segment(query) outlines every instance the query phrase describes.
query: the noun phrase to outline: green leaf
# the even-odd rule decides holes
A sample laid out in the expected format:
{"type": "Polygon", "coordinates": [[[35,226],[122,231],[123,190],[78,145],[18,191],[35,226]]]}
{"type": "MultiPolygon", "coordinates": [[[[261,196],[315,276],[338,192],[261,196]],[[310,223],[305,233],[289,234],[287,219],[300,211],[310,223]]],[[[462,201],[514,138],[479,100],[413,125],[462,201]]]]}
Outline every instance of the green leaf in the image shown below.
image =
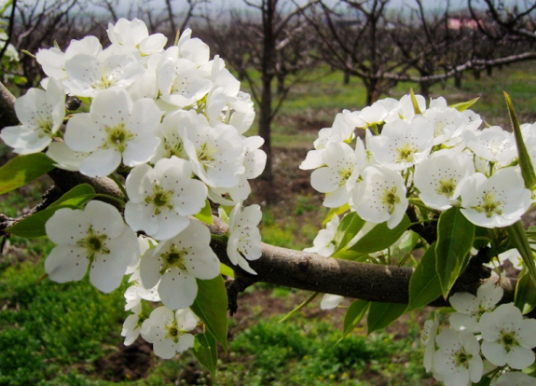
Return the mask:
{"type": "Polygon", "coordinates": [[[347,249],[343,249],[333,254],[333,256],[331,257],[335,258],[359,262],[363,262],[370,258],[369,254],[364,254],[353,251],[347,249]]]}
{"type": "Polygon", "coordinates": [[[369,334],[374,331],[381,329],[387,326],[400,317],[404,312],[407,306],[406,304],[381,303],[377,302],[371,302],[371,303],[367,319],[367,333],[369,334]]]}
{"type": "Polygon", "coordinates": [[[422,115],[422,111],[420,109],[418,102],[414,93],[413,89],[411,87],[410,92],[411,98],[413,106],[415,113],[415,115],[422,115]]]}
{"type": "Polygon", "coordinates": [[[279,323],[283,322],[290,318],[298,312],[313,300],[319,295],[319,292],[313,292],[307,299],[292,310],[288,313],[283,318],[279,320],[279,323]]]}
{"type": "Polygon", "coordinates": [[[209,200],[207,198],[204,208],[197,214],[194,217],[204,222],[209,225],[211,225],[213,220],[212,215],[212,213],[209,200]]]}
{"type": "Polygon", "coordinates": [[[351,212],[345,216],[339,224],[334,238],[336,249],[335,247],[335,252],[336,252],[347,246],[347,245],[363,227],[365,223],[365,220],[361,219],[356,212],[351,212]]]}
{"type": "Polygon", "coordinates": [[[479,97],[478,97],[469,101],[457,103],[449,106],[449,107],[454,108],[461,112],[462,112],[469,108],[479,100],[479,97]]]}
{"type": "Polygon", "coordinates": [[[233,269],[222,263],[220,263],[220,273],[223,275],[229,276],[234,278],[235,277],[233,269]]]}
{"type": "Polygon", "coordinates": [[[505,228],[509,235],[510,242],[514,245],[519,252],[523,260],[533,282],[536,283],[536,268],[532,251],[525,231],[521,220],[518,220],[517,222],[505,228]]]}
{"type": "Polygon", "coordinates": [[[488,376],[483,376],[479,382],[477,383],[473,383],[472,386],[490,386],[491,384],[492,378],[488,376]]]}
{"type": "Polygon", "coordinates": [[[443,296],[446,299],[451,288],[469,261],[469,253],[473,244],[475,230],[475,226],[465,218],[458,207],[452,207],[441,214],[438,223],[438,236],[435,248],[436,260],[436,268],[440,283],[443,296]]]}
{"type": "Polygon", "coordinates": [[[80,206],[86,203],[95,197],[95,191],[91,185],[87,184],[81,184],[76,186],[63,195],[56,201],[50,205],[50,207],[67,206],[80,206]]]}
{"type": "Polygon", "coordinates": [[[343,206],[336,208],[331,208],[325,218],[322,222],[322,226],[325,226],[332,219],[334,215],[338,215],[339,216],[346,212],[346,211],[350,210],[350,208],[349,204],[344,204],[343,206]]]}
{"type": "Polygon", "coordinates": [[[44,154],[42,153],[33,153],[35,154],[23,155],[18,155],[0,168],[0,194],[8,192],[25,185],[43,175],[54,169],[53,161],[44,154]]]}
{"type": "Polygon", "coordinates": [[[406,214],[400,223],[393,229],[389,229],[386,222],[377,225],[360,239],[353,246],[348,249],[349,250],[364,254],[374,253],[375,252],[380,251],[389,247],[400,238],[410,225],[410,221],[406,214]]]}
{"type": "Polygon", "coordinates": [[[203,280],[197,279],[198,289],[198,294],[191,308],[194,313],[199,317],[218,342],[227,350],[227,312],[228,302],[227,293],[222,276],[219,274],[216,278],[209,280],[203,280]]]}
{"type": "Polygon", "coordinates": [[[45,224],[48,220],[58,209],[65,208],[78,209],[86,203],[95,197],[95,190],[88,184],[80,184],[73,188],[58,199],[47,208],[32,215],[20,221],[5,231],[17,236],[28,238],[36,238],[46,236],[45,224]]]}
{"type": "Polygon", "coordinates": [[[349,307],[345,315],[343,331],[343,335],[337,343],[338,343],[354,330],[353,329],[359,324],[362,319],[366,313],[369,307],[370,302],[363,300],[355,300],[349,307]]]}
{"type": "Polygon", "coordinates": [[[46,236],[45,225],[49,218],[58,210],[63,208],[80,209],[75,206],[59,206],[57,207],[50,207],[44,210],[38,212],[18,222],[12,226],[6,229],[6,231],[13,235],[26,238],[37,238],[46,236]]]}
{"type": "Polygon", "coordinates": [[[195,335],[194,342],[193,352],[196,357],[200,363],[208,369],[214,378],[217,368],[217,361],[218,357],[217,352],[217,346],[216,341],[213,335],[208,331],[204,333],[195,335]]]}
{"type": "Polygon", "coordinates": [[[518,279],[515,290],[515,294],[514,301],[515,305],[521,310],[523,314],[526,314],[533,310],[536,306],[536,286],[529,276],[525,271],[518,279]]]}
{"type": "Polygon", "coordinates": [[[520,127],[513,105],[509,96],[505,91],[504,94],[508,110],[510,117],[518,151],[518,157],[519,163],[526,188],[532,190],[536,183],[536,175],[529,155],[523,139],[520,127]]]}
{"type": "Polygon", "coordinates": [[[410,279],[409,290],[409,303],[406,311],[410,311],[426,305],[437,298],[442,294],[440,281],[436,269],[435,243],[430,246],[422,257],[414,271],[410,279]]]}

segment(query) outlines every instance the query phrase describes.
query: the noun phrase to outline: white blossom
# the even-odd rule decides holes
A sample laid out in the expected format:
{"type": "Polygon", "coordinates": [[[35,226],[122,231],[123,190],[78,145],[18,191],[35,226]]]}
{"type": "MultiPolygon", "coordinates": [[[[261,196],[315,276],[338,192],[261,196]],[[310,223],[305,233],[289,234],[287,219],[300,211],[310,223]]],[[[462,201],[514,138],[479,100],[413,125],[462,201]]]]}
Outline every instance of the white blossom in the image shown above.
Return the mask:
{"type": "Polygon", "coordinates": [[[334,215],[331,219],[326,225],[325,229],[320,230],[318,234],[313,241],[313,247],[303,249],[305,252],[316,253],[322,256],[330,257],[334,253],[335,249],[335,245],[333,242],[336,232],[340,222],[338,215],[334,215]]]}
{"type": "Polygon", "coordinates": [[[163,304],[170,309],[183,309],[191,306],[196,298],[198,288],[196,279],[209,280],[217,276],[220,271],[220,262],[210,247],[210,241],[211,237],[208,228],[198,222],[190,222],[189,226],[175,237],[161,242],[158,246],[142,259],[140,265],[140,272],[142,284],[146,288],[151,288],[158,284],[158,292],[163,304]]]}
{"type": "Polygon", "coordinates": [[[443,377],[443,381],[446,386],[466,386],[473,382],[479,382],[483,373],[483,363],[480,354],[480,346],[475,336],[467,331],[456,332],[450,329],[445,329],[435,339],[439,350],[434,353],[433,360],[433,368],[437,373],[443,377]]]}
{"type": "Polygon", "coordinates": [[[436,351],[436,340],[437,333],[439,326],[439,319],[435,313],[433,320],[427,320],[424,325],[423,329],[421,333],[421,341],[424,346],[425,344],[424,359],[424,365],[426,372],[432,371],[433,365],[433,358],[436,351]]]}
{"type": "Polygon", "coordinates": [[[90,266],[90,281],[97,288],[106,293],[110,292],[119,286],[128,266],[134,263],[140,256],[139,246],[134,233],[129,227],[125,225],[119,212],[111,205],[98,201],[90,201],[83,211],[66,208],[58,209],[45,225],[47,235],[51,241],[57,245],[48,256],[45,262],[45,270],[51,280],[58,282],[78,281],[84,277],[87,271],[88,265],[90,266]]]}
{"type": "Polygon", "coordinates": [[[153,310],[149,318],[144,321],[141,330],[142,337],[148,342],[153,344],[154,353],[158,356],[164,359],[172,359],[176,354],[193,347],[194,343],[194,336],[188,332],[194,329],[198,323],[198,319],[190,309],[182,309],[174,312],[165,307],[160,307],[153,310]]]}
{"type": "Polygon", "coordinates": [[[419,196],[426,206],[439,210],[445,210],[451,207],[460,194],[460,183],[467,177],[475,173],[472,157],[468,154],[449,149],[444,149],[433,153],[425,160],[416,166],[414,178],[415,185],[420,191],[419,196]]]}
{"type": "Polygon", "coordinates": [[[261,238],[259,231],[257,227],[261,219],[262,215],[259,205],[255,204],[241,209],[242,206],[240,202],[232,210],[229,217],[229,237],[227,245],[227,254],[231,262],[248,272],[252,274],[257,274],[249,265],[247,260],[256,260],[260,258],[262,253],[261,238]]]}
{"type": "Polygon", "coordinates": [[[511,303],[502,305],[490,313],[485,313],[480,320],[480,327],[483,339],[482,346],[482,354],[493,364],[499,366],[507,365],[514,369],[522,370],[528,367],[534,362],[535,358],[532,348],[536,347],[536,320],[532,319],[524,319],[520,310],[511,303]]]}
{"type": "Polygon", "coordinates": [[[449,299],[450,304],[457,312],[450,315],[450,323],[452,328],[456,330],[466,330],[473,333],[480,332],[479,321],[484,313],[492,311],[503,296],[503,288],[494,280],[489,280],[478,288],[476,296],[466,292],[458,292],[452,295],[449,299]]]}
{"type": "Polygon", "coordinates": [[[126,188],[129,199],[125,207],[125,220],[133,230],[142,230],[148,235],[158,240],[168,239],[175,236],[189,225],[189,216],[196,214],[204,207],[207,194],[207,187],[198,180],[192,179],[192,171],[189,162],[173,156],[172,158],[159,160],[152,169],[147,163],[136,167],[129,173],[126,182],[126,188]]]}
{"type": "Polygon", "coordinates": [[[140,333],[143,320],[140,320],[141,304],[138,303],[136,306],[131,309],[132,313],[124,320],[121,336],[125,337],[124,345],[127,346],[131,345],[138,337],[140,333]]]}
{"type": "Polygon", "coordinates": [[[5,127],[0,133],[0,137],[8,146],[12,147],[15,153],[24,154],[36,153],[41,151],[49,145],[61,126],[65,115],[65,93],[61,84],[52,78],[49,83],[46,91],[35,88],[31,88],[27,93],[16,100],[14,108],[21,125],[5,127]]]}
{"type": "Polygon", "coordinates": [[[324,295],[321,301],[320,308],[323,310],[333,309],[337,307],[344,300],[344,296],[337,295],[331,294],[324,294],[324,295]]]}
{"type": "Polygon", "coordinates": [[[493,126],[481,131],[474,131],[468,130],[463,133],[463,137],[466,144],[476,155],[492,162],[499,162],[499,164],[505,166],[509,164],[517,158],[517,150],[514,137],[512,133],[507,132],[498,126],[493,126]]]}
{"type": "Polygon", "coordinates": [[[535,378],[528,375],[524,373],[520,372],[511,371],[503,374],[497,379],[493,381],[489,386],[534,386],[536,382],[535,378]]]}
{"type": "Polygon", "coordinates": [[[141,55],[150,55],[162,51],[168,39],[164,35],[160,33],[149,35],[147,27],[144,22],[136,18],[131,21],[123,18],[120,18],[115,25],[109,23],[106,32],[112,44],[115,45],[135,48],[139,51],[141,55]]]}
{"type": "Polygon", "coordinates": [[[372,223],[381,223],[387,221],[388,228],[392,229],[398,225],[402,219],[408,206],[408,200],[406,196],[406,188],[403,180],[400,174],[390,169],[380,166],[369,166],[361,172],[362,180],[356,186],[352,195],[351,207],[356,211],[361,218],[372,223]]]}
{"type": "Polygon", "coordinates": [[[126,166],[135,166],[149,161],[155,152],[160,140],[154,133],[161,117],[161,112],[153,101],[149,99],[140,99],[134,102],[123,88],[112,88],[98,93],[91,105],[89,113],[82,113],[74,115],[68,122],[64,140],[70,148],[76,151],[93,153],[82,161],[79,168],[81,173],[94,177],[106,176],[111,173],[120,165],[121,159],[126,166]]]}
{"type": "Polygon", "coordinates": [[[488,228],[503,227],[511,225],[520,219],[523,214],[528,210],[531,204],[531,192],[524,187],[524,182],[519,169],[513,167],[501,169],[495,173],[488,179],[482,173],[476,173],[467,178],[461,189],[462,207],[461,211],[469,221],[476,225],[488,228]]]}

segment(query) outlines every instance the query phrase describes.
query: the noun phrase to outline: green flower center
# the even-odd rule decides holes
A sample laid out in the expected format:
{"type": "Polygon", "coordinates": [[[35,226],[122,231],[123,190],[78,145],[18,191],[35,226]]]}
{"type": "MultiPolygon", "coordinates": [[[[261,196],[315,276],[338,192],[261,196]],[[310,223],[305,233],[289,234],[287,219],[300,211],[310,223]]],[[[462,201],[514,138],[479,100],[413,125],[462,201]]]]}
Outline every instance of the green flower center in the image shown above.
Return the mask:
{"type": "Polygon", "coordinates": [[[411,163],[414,159],[414,154],[415,154],[417,150],[412,148],[410,144],[406,143],[403,147],[399,148],[396,149],[397,154],[397,158],[396,162],[398,163],[405,162],[411,163]]]}
{"type": "Polygon", "coordinates": [[[514,333],[513,332],[501,331],[501,336],[499,340],[504,346],[507,352],[510,352],[513,346],[518,346],[519,344],[514,333]]]}
{"type": "Polygon", "coordinates": [[[93,262],[97,253],[105,254],[109,254],[110,250],[106,246],[105,241],[109,238],[105,235],[100,235],[94,231],[91,225],[88,230],[86,238],[79,240],[77,244],[81,247],[86,249],[88,253],[88,258],[90,261],[90,263],[93,262]]]}
{"type": "Polygon", "coordinates": [[[163,262],[160,272],[161,276],[172,267],[176,267],[182,271],[187,271],[184,259],[187,253],[184,249],[180,249],[173,243],[168,250],[168,251],[160,255],[163,262]]]}
{"type": "Polygon", "coordinates": [[[165,152],[165,157],[163,158],[171,158],[171,156],[176,156],[179,158],[188,159],[188,158],[184,149],[182,140],[179,139],[179,140],[175,142],[168,140],[167,141],[164,137],[164,144],[163,144],[165,152]]]}
{"type": "Polygon", "coordinates": [[[462,366],[468,369],[469,367],[469,362],[472,358],[472,355],[466,353],[464,348],[463,350],[463,348],[455,354],[455,359],[458,366],[462,366]]]}
{"type": "Polygon", "coordinates": [[[179,329],[177,323],[176,319],[174,317],[174,320],[170,323],[165,326],[166,332],[166,338],[169,339],[173,340],[174,343],[177,344],[181,335],[182,335],[187,332],[184,330],[179,329]]]}
{"type": "Polygon", "coordinates": [[[495,201],[495,197],[493,193],[484,192],[484,197],[483,204],[476,207],[474,209],[481,213],[485,213],[487,218],[492,218],[493,214],[502,215],[501,205],[501,201],[495,201]]]}
{"type": "Polygon", "coordinates": [[[197,151],[197,156],[199,160],[203,165],[206,172],[208,165],[212,164],[215,160],[213,156],[213,154],[217,152],[217,149],[213,146],[212,145],[205,142],[197,151]]]}
{"type": "Polygon", "coordinates": [[[145,200],[146,203],[154,206],[154,215],[157,215],[161,213],[163,208],[170,210],[174,208],[172,201],[173,191],[171,190],[166,191],[162,189],[159,185],[154,185],[153,191],[152,195],[146,197],[145,200]]]}
{"type": "Polygon", "coordinates": [[[438,194],[443,195],[449,197],[453,194],[456,187],[456,185],[453,178],[452,177],[447,179],[447,178],[440,180],[437,188],[436,191],[438,194]]]}
{"type": "Polygon", "coordinates": [[[120,123],[118,126],[106,128],[107,140],[103,148],[115,147],[120,153],[124,152],[126,148],[127,142],[134,138],[134,134],[133,134],[126,129],[124,124],[120,123]]]}
{"type": "Polygon", "coordinates": [[[394,212],[395,206],[397,204],[400,202],[400,198],[398,194],[397,193],[397,189],[398,188],[394,187],[390,189],[385,189],[382,200],[382,203],[388,207],[388,213],[391,214],[394,212]]]}
{"type": "Polygon", "coordinates": [[[349,168],[347,169],[343,169],[339,170],[339,174],[341,178],[341,182],[340,180],[339,185],[340,186],[346,185],[345,184],[352,174],[353,170],[349,168]]]}

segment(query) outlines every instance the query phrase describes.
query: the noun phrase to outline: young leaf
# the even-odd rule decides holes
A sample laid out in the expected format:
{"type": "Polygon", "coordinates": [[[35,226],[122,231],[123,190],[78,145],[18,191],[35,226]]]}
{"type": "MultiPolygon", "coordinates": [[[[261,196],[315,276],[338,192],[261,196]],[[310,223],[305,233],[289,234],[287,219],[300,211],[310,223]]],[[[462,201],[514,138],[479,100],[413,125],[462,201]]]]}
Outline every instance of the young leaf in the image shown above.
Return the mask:
{"type": "Polygon", "coordinates": [[[359,215],[355,212],[351,212],[344,217],[339,224],[334,239],[336,248],[335,249],[335,253],[343,248],[347,246],[347,245],[357,233],[361,230],[365,223],[365,221],[359,217],[359,215]]]}
{"type": "Polygon", "coordinates": [[[532,251],[525,231],[521,220],[518,220],[517,222],[507,227],[506,228],[509,235],[510,241],[516,248],[519,252],[529,272],[531,278],[534,283],[536,283],[536,268],[532,251]]]}
{"type": "Polygon", "coordinates": [[[222,263],[220,263],[220,273],[223,275],[229,276],[234,278],[235,274],[234,275],[234,270],[228,266],[222,263]]]}
{"type": "Polygon", "coordinates": [[[436,269],[435,243],[430,246],[422,257],[417,266],[410,279],[409,290],[409,303],[406,311],[410,311],[426,305],[438,297],[442,294],[440,281],[436,269]]]}
{"type": "Polygon", "coordinates": [[[475,230],[475,226],[465,218],[458,207],[452,207],[441,214],[438,223],[438,239],[435,247],[436,261],[436,268],[440,283],[443,296],[446,299],[452,286],[468,262],[469,253],[473,244],[475,230]]]}
{"type": "Polygon", "coordinates": [[[363,254],[367,254],[383,250],[389,247],[400,238],[407,229],[411,223],[406,214],[401,222],[393,229],[389,229],[386,222],[377,225],[353,245],[349,250],[363,254]]]}
{"type": "Polygon", "coordinates": [[[25,185],[43,175],[54,169],[53,161],[44,154],[42,153],[33,153],[35,154],[23,155],[19,155],[12,159],[0,168],[0,194],[8,192],[25,185]]]}
{"type": "Polygon", "coordinates": [[[194,217],[204,222],[209,225],[211,225],[213,220],[212,217],[212,213],[209,200],[207,198],[204,208],[197,214],[194,217]]]}
{"type": "Polygon", "coordinates": [[[415,115],[422,115],[422,111],[420,109],[418,102],[414,93],[413,89],[411,87],[410,92],[411,98],[413,106],[415,113],[415,115]]]}
{"type": "Polygon", "coordinates": [[[215,338],[227,351],[227,309],[228,303],[227,292],[221,274],[215,278],[210,280],[203,280],[197,279],[198,289],[198,295],[190,309],[198,316],[215,338]]]}
{"type": "Polygon", "coordinates": [[[371,302],[371,303],[367,319],[367,333],[369,334],[374,331],[381,329],[387,326],[397,319],[403,314],[405,310],[407,305],[403,304],[383,303],[375,302],[371,302]]]}
{"type": "Polygon", "coordinates": [[[81,184],[76,186],[63,195],[56,201],[49,206],[54,207],[62,205],[69,205],[80,206],[91,200],[95,195],[95,191],[91,185],[87,184],[81,184]]]}
{"type": "Polygon", "coordinates": [[[218,360],[216,341],[213,335],[208,331],[207,331],[202,334],[195,335],[193,351],[194,354],[200,363],[208,369],[214,378],[216,372],[217,366],[217,358],[218,360]]]}
{"type": "Polygon", "coordinates": [[[478,97],[469,101],[457,103],[449,106],[449,107],[454,108],[461,112],[462,112],[469,108],[479,100],[479,97],[478,97]]]}
{"type": "Polygon", "coordinates": [[[514,302],[516,306],[521,310],[523,314],[526,314],[533,310],[536,306],[536,287],[535,282],[531,280],[530,275],[524,273],[518,280],[516,285],[515,292],[514,302]]]}
{"type": "Polygon", "coordinates": [[[370,302],[363,300],[355,300],[349,307],[345,315],[343,331],[343,335],[337,343],[338,343],[348,335],[357,325],[361,320],[366,313],[369,307],[370,302]]]}
{"type": "Polygon", "coordinates": [[[525,187],[531,191],[536,183],[536,175],[529,155],[523,139],[519,123],[512,103],[508,94],[504,92],[505,99],[510,117],[518,151],[518,158],[521,171],[525,183],[525,187]]]}

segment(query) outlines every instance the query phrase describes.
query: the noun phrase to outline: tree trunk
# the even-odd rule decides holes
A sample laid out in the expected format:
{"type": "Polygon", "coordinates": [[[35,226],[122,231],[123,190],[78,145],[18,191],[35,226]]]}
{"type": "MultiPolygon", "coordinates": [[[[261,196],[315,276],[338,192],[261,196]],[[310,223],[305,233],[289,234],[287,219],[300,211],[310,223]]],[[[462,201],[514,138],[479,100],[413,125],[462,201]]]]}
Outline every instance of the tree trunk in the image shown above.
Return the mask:
{"type": "Polygon", "coordinates": [[[344,70],[343,84],[346,85],[348,85],[350,82],[350,74],[349,70],[344,70]]]}
{"type": "Polygon", "coordinates": [[[420,87],[420,94],[426,99],[424,100],[429,100],[430,94],[430,83],[427,81],[423,81],[419,83],[420,87]]]}
{"type": "Polygon", "coordinates": [[[454,75],[455,85],[455,87],[459,89],[460,88],[462,87],[462,74],[460,73],[458,73],[454,75]]]}
{"type": "Polygon", "coordinates": [[[278,74],[277,77],[277,94],[278,96],[282,96],[284,94],[285,90],[285,76],[282,74],[278,74]]]}
{"type": "Polygon", "coordinates": [[[491,77],[493,72],[493,67],[491,66],[487,66],[486,69],[487,75],[491,77]]]}
{"type": "Polygon", "coordinates": [[[481,76],[481,74],[480,70],[476,69],[473,69],[473,76],[475,80],[480,80],[481,76]]]}
{"type": "Polygon", "coordinates": [[[264,171],[260,178],[264,180],[273,181],[272,164],[271,133],[272,109],[272,102],[271,81],[272,77],[267,75],[263,75],[260,106],[259,127],[259,136],[263,138],[265,142],[262,147],[267,156],[266,166],[264,171]]]}

